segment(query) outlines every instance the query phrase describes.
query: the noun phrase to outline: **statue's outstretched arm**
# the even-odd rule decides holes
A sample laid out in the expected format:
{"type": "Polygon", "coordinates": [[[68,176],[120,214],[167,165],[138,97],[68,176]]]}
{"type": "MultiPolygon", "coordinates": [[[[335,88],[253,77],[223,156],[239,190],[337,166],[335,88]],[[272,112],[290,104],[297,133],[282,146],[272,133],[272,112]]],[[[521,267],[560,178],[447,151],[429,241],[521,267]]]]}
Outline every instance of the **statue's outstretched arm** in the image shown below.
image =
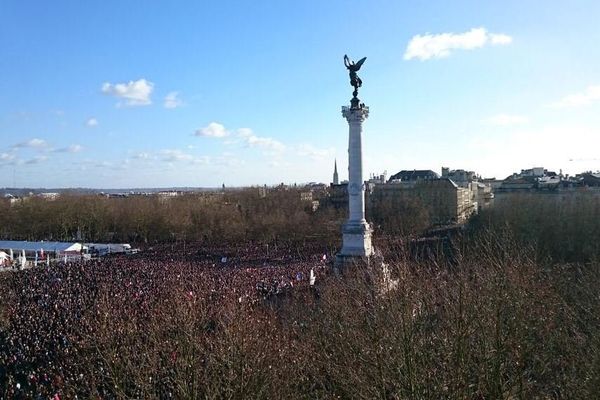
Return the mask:
{"type": "Polygon", "coordinates": [[[351,64],[350,65],[349,59],[347,55],[344,55],[344,66],[345,64],[346,68],[349,68],[351,64]]]}

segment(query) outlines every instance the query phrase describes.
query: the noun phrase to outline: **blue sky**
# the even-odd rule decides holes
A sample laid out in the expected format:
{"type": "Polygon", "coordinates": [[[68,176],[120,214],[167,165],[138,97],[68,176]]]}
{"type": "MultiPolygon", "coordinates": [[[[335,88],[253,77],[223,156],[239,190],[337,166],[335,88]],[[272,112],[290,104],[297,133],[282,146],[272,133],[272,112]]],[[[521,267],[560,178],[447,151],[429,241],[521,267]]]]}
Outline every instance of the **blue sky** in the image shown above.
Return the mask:
{"type": "Polygon", "coordinates": [[[104,188],[273,184],[331,180],[333,161],[337,157],[341,178],[347,175],[347,126],[339,107],[348,103],[352,93],[342,59],[346,52],[352,58],[369,57],[359,74],[365,83],[359,95],[372,111],[364,126],[364,174],[388,171],[388,175],[403,169],[438,169],[442,166],[475,170],[483,176],[502,178],[525,167],[541,166],[570,173],[600,169],[600,31],[597,20],[600,8],[598,1],[455,1],[203,1],[86,1],[33,2],[4,0],[0,5],[0,186],[39,187],[95,187],[104,188]]]}

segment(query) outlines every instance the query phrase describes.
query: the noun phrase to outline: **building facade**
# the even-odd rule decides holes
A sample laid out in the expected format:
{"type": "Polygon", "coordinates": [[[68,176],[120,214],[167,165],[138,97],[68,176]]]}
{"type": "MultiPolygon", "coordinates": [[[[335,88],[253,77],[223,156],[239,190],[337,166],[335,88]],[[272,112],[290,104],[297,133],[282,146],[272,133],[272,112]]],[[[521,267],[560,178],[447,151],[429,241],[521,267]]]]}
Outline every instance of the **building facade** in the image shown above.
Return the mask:
{"type": "Polygon", "coordinates": [[[397,182],[393,181],[385,184],[375,184],[371,186],[368,195],[368,205],[373,208],[376,202],[395,201],[400,201],[404,200],[412,202],[416,201],[423,205],[428,211],[432,225],[462,224],[473,214],[477,212],[477,203],[473,201],[471,189],[459,187],[452,180],[445,178],[436,179],[421,179],[417,181],[397,182]]]}

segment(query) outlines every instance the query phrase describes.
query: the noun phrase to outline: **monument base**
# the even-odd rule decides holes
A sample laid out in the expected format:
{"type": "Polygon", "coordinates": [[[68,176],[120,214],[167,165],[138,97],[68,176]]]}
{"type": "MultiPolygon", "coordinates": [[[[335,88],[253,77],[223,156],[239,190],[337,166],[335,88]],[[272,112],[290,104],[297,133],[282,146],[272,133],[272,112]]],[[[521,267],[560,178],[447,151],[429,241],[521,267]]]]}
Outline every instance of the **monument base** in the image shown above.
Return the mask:
{"type": "Polygon", "coordinates": [[[370,225],[364,221],[357,223],[353,222],[349,222],[343,225],[342,231],[343,237],[343,245],[341,251],[336,255],[335,266],[338,269],[351,264],[368,262],[369,257],[374,254],[371,239],[373,230],[370,225]]]}

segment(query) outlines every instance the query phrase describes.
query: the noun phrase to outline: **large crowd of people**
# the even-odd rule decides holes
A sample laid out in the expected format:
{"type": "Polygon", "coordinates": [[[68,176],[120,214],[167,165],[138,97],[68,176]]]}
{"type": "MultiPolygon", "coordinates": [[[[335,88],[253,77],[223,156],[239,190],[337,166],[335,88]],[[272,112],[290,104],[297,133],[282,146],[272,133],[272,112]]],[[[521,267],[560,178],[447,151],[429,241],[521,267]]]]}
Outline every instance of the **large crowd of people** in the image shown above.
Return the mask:
{"type": "MultiPolygon", "coordinates": [[[[158,245],[137,255],[115,256],[92,261],[41,266],[26,270],[0,273],[0,398],[71,398],[75,393],[70,388],[84,388],[91,379],[101,380],[106,366],[94,351],[103,329],[109,326],[116,341],[131,327],[125,322],[134,320],[141,333],[145,328],[143,323],[154,319],[165,320],[175,303],[188,302],[190,306],[216,310],[225,302],[247,306],[249,314],[256,307],[263,307],[275,298],[313,287],[328,272],[329,254],[317,244],[305,247],[300,251],[294,247],[285,245],[247,244],[215,246],[209,248],[197,245],[158,245]]],[[[109,383],[95,382],[96,394],[103,398],[114,398],[114,392],[109,383]]]]}

